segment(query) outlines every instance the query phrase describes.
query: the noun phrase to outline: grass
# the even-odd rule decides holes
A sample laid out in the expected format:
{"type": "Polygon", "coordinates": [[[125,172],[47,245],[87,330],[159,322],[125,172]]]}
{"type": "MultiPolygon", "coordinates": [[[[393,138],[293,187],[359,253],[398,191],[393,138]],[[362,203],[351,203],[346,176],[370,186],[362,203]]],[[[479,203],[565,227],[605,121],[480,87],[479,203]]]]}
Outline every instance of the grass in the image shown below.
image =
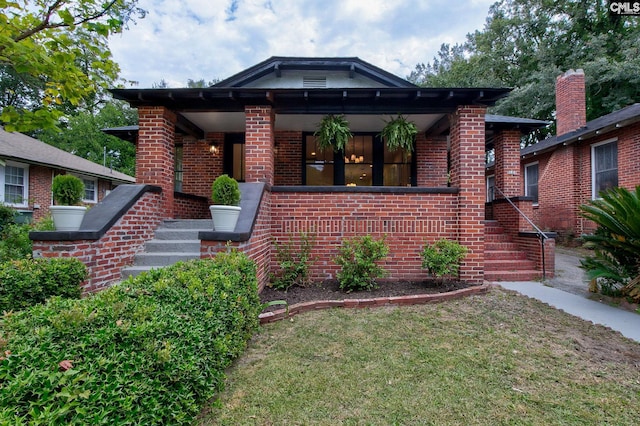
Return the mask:
{"type": "Polygon", "coordinates": [[[617,424],[636,424],[640,415],[640,345],[610,330],[577,319],[533,300],[494,288],[489,294],[449,302],[414,307],[318,311],[297,316],[290,320],[263,326],[245,354],[228,373],[227,390],[201,416],[199,425],[361,425],[459,425],[617,424]]]}

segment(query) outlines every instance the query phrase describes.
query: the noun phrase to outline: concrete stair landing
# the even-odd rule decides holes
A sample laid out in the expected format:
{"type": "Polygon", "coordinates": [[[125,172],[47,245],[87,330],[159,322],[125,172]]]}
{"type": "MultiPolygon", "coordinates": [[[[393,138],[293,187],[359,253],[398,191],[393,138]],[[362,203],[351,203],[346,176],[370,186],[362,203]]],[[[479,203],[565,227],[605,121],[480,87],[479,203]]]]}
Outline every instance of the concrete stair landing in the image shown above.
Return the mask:
{"type": "Polygon", "coordinates": [[[154,238],[146,242],[144,251],[136,255],[132,266],[122,268],[122,279],[137,275],[142,272],[171,265],[180,261],[200,258],[200,241],[197,234],[201,231],[210,231],[213,227],[211,219],[193,220],[165,220],[155,231],[154,238]]]}
{"type": "Polygon", "coordinates": [[[526,252],[518,249],[517,245],[504,233],[504,229],[495,220],[485,220],[485,258],[484,279],[487,281],[529,281],[538,279],[542,277],[542,271],[536,270],[535,262],[527,259],[526,252]]]}

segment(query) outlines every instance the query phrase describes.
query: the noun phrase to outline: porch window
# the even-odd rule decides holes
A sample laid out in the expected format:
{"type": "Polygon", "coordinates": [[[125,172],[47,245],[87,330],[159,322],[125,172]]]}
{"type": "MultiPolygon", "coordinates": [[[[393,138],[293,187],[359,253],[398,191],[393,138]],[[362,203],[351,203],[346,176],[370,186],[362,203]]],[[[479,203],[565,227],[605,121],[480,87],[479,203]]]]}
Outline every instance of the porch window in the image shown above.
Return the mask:
{"type": "Polygon", "coordinates": [[[0,166],[0,202],[16,207],[28,207],[28,166],[23,164],[7,162],[5,166],[0,166]]]}
{"type": "Polygon", "coordinates": [[[181,192],[183,187],[183,145],[179,145],[175,147],[174,160],[174,191],[181,192]]]}
{"type": "Polygon", "coordinates": [[[595,199],[599,197],[599,193],[608,189],[618,186],[618,170],[617,147],[617,141],[608,141],[598,144],[592,146],[592,198],[595,199]]]}
{"type": "Polygon", "coordinates": [[[533,198],[533,204],[536,205],[538,204],[538,175],[539,167],[538,162],[526,164],[524,168],[525,172],[525,196],[533,198]]]}
{"type": "Polygon", "coordinates": [[[415,185],[413,169],[413,157],[410,153],[406,154],[401,151],[389,152],[383,141],[374,134],[356,134],[347,144],[344,151],[344,155],[336,154],[331,150],[319,151],[313,135],[305,135],[304,181],[306,185],[317,186],[345,185],[350,186],[406,186],[415,185]]]}
{"type": "Polygon", "coordinates": [[[491,175],[487,177],[486,182],[486,202],[491,202],[495,200],[495,175],[491,175]]]}

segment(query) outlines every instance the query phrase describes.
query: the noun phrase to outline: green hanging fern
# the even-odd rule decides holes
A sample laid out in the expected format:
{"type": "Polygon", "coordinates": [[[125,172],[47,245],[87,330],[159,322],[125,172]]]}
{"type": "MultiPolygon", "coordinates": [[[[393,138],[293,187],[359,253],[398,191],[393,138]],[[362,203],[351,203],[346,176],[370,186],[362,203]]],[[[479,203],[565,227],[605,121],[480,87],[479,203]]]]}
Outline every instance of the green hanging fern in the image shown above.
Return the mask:
{"type": "Polygon", "coordinates": [[[379,136],[381,136],[386,142],[388,149],[392,152],[398,149],[402,149],[406,152],[412,152],[414,143],[415,137],[418,132],[416,125],[412,122],[407,120],[404,116],[399,115],[395,118],[391,118],[382,130],[379,136]]]}
{"type": "Polygon", "coordinates": [[[335,115],[331,114],[322,118],[314,135],[318,149],[323,150],[327,148],[332,147],[335,152],[343,151],[352,135],[350,131],[348,122],[343,115],[335,115]]]}

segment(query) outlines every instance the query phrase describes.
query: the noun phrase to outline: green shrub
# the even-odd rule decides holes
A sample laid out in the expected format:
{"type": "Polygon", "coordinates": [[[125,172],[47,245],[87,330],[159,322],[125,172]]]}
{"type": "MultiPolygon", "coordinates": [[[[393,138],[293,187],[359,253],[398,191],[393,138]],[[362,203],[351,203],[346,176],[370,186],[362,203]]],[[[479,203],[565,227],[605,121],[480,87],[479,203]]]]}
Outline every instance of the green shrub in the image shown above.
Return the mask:
{"type": "Polygon", "coordinates": [[[0,263],[12,260],[17,260],[29,258],[32,254],[32,242],[29,238],[29,232],[36,230],[42,231],[49,230],[54,230],[53,222],[50,216],[32,224],[15,224],[17,223],[7,224],[4,228],[0,240],[0,263]]]}
{"type": "Polygon", "coordinates": [[[581,263],[581,267],[586,270],[587,276],[592,280],[591,289],[607,293],[617,293],[629,297],[636,302],[640,302],[640,213],[640,185],[633,192],[623,188],[613,188],[600,194],[601,199],[591,200],[588,204],[580,206],[582,216],[595,222],[598,226],[594,234],[582,236],[584,240],[594,249],[594,255],[586,257],[581,263]]]}
{"type": "Polygon", "coordinates": [[[232,252],[220,254],[213,259],[192,261],[149,272],[81,300],[53,298],[45,304],[6,317],[1,329],[4,345],[0,351],[10,350],[10,355],[0,363],[0,424],[66,425],[191,424],[205,402],[222,389],[224,382],[224,371],[233,359],[242,353],[248,340],[258,325],[259,302],[255,264],[244,255],[232,252]]]}
{"type": "Polygon", "coordinates": [[[0,236],[3,235],[6,227],[15,223],[17,212],[10,207],[0,202],[0,236]]]}
{"type": "Polygon", "coordinates": [[[463,260],[467,252],[467,248],[459,244],[458,242],[445,239],[441,239],[432,244],[426,244],[421,253],[422,263],[422,268],[426,270],[440,281],[446,276],[458,276],[460,262],[463,260]]]}
{"type": "Polygon", "coordinates": [[[230,177],[226,174],[224,174],[217,177],[212,184],[212,200],[215,205],[237,206],[239,204],[241,195],[238,183],[234,178],[230,177]]]}
{"type": "Polygon", "coordinates": [[[342,245],[339,249],[339,253],[334,260],[341,268],[336,275],[341,289],[349,292],[363,290],[370,290],[378,287],[374,279],[385,276],[386,272],[383,268],[376,263],[387,256],[389,250],[384,238],[375,241],[371,236],[367,236],[357,237],[344,241],[342,245]]]}
{"type": "Polygon", "coordinates": [[[295,286],[304,287],[309,284],[309,269],[313,261],[313,258],[311,253],[315,242],[315,238],[305,233],[301,233],[299,243],[295,245],[291,238],[286,242],[279,244],[275,242],[276,254],[276,258],[279,268],[277,272],[273,274],[270,286],[278,290],[287,291],[290,287],[295,286]]]}
{"type": "Polygon", "coordinates": [[[56,175],[53,180],[52,187],[53,198],[56,204],[64,206],[72,206],[80,204],[85,194],[85,189],[84,184],[81,179],[72,175],[67,174],[63,175],[56,175]]]}
{"type": "Polygon", "coordinates": [[[0,264],[0,312],[21,310],[42,302],[53,296],[60,296],[66,298],[79,298],[81,294],[81,284],[87,277],[87,270],[84,264],[77,259],[73,258],[29,259],[11,261],[0,264]]]}

